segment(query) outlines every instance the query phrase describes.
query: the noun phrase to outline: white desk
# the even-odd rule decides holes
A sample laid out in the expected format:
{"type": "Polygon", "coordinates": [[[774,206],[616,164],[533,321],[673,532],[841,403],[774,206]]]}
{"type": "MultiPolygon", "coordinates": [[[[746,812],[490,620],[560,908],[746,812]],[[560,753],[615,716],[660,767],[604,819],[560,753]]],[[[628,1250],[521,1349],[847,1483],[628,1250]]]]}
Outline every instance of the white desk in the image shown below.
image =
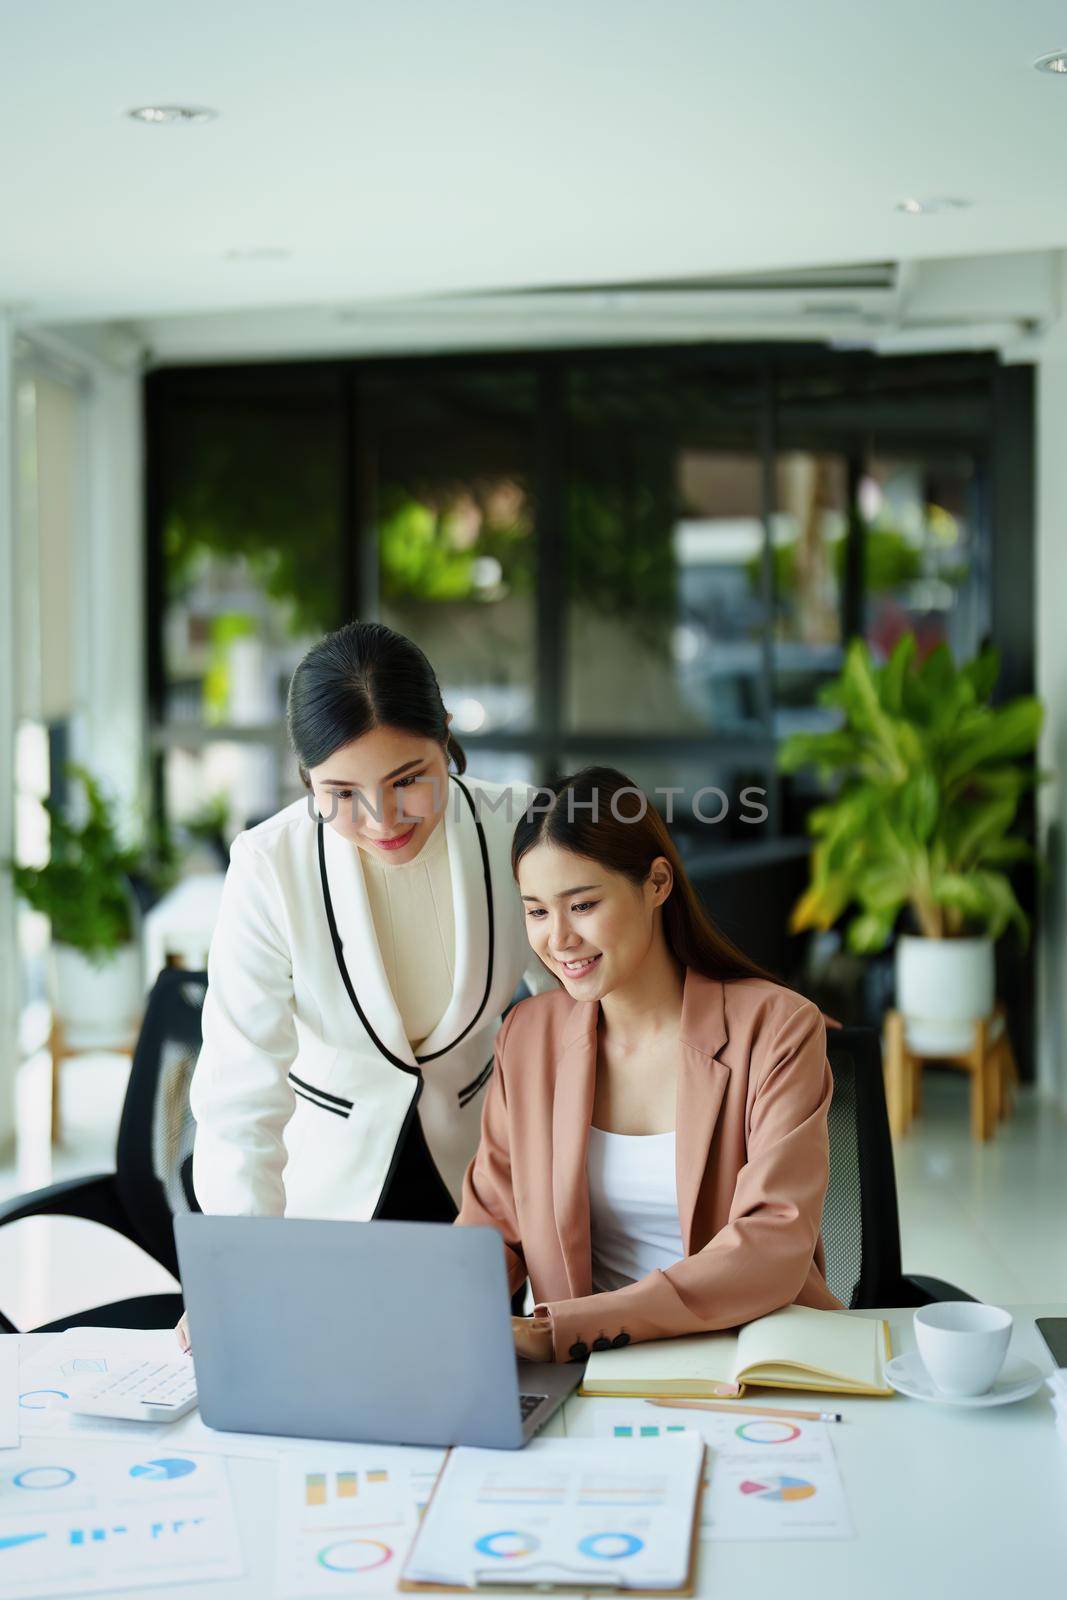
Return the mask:
{"type": "MultiPolygon", "coordinates": [[[[899,1397],[833,1401],[847,1419],[832,1434],[857,1537],[849,1541],[702,1544],[698,1593],[719,1600],[945,1600],[1009,1600],[1016,1595],[1062,1595],[1067,1579],[1067,1450],[1057,1437],[1047,1388],[1011,1406],[971,1411],[922,1404],[899,1397]]],[[[229,1467],[248,1570],[241,1581],[153,1589],[168,1600],[267,1600],[274,1593],[275,1465],[270,1461],[230,1458],[229,1467]]],[[[1036,1315],[1067,1315],[1067,1306],[1012,1306],[1016,1321],[1011,1353],[1051,1370],[1051,1361],[1032,1323],[1036,1315]]],[[[574,1397],[545,1432],[588,1435],[591,1410],[600,1402],[574,1397]]],[[[913,1347],[910,1309],[853,1314],[889,1318],[894,1354],[913,1347]]],[[[809,1408],[818,1403],[810,1394],[775,1392],[771,1403],[809,1408]]]]}

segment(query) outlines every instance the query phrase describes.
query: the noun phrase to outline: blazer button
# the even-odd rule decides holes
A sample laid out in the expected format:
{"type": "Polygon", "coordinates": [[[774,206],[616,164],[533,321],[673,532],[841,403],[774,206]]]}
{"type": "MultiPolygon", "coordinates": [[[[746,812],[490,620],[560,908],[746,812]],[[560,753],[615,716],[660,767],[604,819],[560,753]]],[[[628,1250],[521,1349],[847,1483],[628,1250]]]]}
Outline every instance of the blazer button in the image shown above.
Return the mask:
{"type": "Polygon", "coordinates": [[[621,1332],[615,1336],[611,1342],[612,1347],[618,1348],[626,1346],[630,1341],[630,1336],[625,1332],[621,1332]]]}
{"type": "Polygon", "coordinates": [[[582,1341],[577,1341],[570,1347],[569,1354],[571,1360],[576,1361],[582,1361],[586,1360],[589,1354],[588,1346],[582,1341]]]}
{"type": "Polygon", "coordinates": [[[612,1341],[605,1337],[601,1336],[594,1340],[591,1347],[592,1351],[597,1352],[603,1351],[611,1348],[612,1341]]]}

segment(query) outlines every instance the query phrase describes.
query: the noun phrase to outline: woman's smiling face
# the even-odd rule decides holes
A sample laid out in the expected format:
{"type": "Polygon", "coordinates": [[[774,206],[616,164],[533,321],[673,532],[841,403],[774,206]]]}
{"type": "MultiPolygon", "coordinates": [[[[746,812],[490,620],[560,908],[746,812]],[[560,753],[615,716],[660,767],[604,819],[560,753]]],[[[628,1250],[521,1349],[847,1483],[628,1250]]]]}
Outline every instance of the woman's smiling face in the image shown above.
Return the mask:
{"type": "Polygon", "coordinates": [[[655,931],[655,911],[669,895],[674,875],[665,857],[659,857],[651,864],[649,876],[641,885],[589,858],[546,843],[530,848],[519,861],[518,878],[530,946],[576,1000],[597,1000],[630,980],[649,954],[655,931]]]}
{"type": "Polygon", "coordinates": [[[379,727],[333,752],[323,763],[307,771],[317,806],[327,825],[383,863],[398,863],[415,859],[437,823],[448,801],[448,762],[443,746],[433,739],[410,734],[392,727],[379,727]]]}

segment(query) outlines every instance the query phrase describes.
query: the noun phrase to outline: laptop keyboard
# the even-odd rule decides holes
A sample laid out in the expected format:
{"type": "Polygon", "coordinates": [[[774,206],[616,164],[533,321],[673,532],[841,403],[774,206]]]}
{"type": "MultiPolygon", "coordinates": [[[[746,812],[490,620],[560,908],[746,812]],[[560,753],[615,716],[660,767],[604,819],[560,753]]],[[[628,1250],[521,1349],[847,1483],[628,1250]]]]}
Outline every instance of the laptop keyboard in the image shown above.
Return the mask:
{"type": "Polygon", "coordinates": [[[520,1403],[520,1414],[521,1420],[524,1424],[538,1409],[548,1399],[547,1395],[539,1394],[521,1393],[519,1397],[520,1403]]]}

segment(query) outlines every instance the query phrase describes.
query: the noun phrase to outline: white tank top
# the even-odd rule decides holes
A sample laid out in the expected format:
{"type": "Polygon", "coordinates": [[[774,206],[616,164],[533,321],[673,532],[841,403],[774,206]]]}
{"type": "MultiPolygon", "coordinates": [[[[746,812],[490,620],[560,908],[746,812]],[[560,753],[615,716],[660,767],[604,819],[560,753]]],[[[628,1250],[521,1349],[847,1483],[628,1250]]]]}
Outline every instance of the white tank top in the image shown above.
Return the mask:
{"type": "Polygon", "coordinates": [[[674,1132],[643,1136],[614,1134],[591,1126],[589,1136],[587,1171],[589,1193],[593,1292],[622,1288],[656,1269],[662,1270],[684,1258],[677,1204],[674,1132]]]}

